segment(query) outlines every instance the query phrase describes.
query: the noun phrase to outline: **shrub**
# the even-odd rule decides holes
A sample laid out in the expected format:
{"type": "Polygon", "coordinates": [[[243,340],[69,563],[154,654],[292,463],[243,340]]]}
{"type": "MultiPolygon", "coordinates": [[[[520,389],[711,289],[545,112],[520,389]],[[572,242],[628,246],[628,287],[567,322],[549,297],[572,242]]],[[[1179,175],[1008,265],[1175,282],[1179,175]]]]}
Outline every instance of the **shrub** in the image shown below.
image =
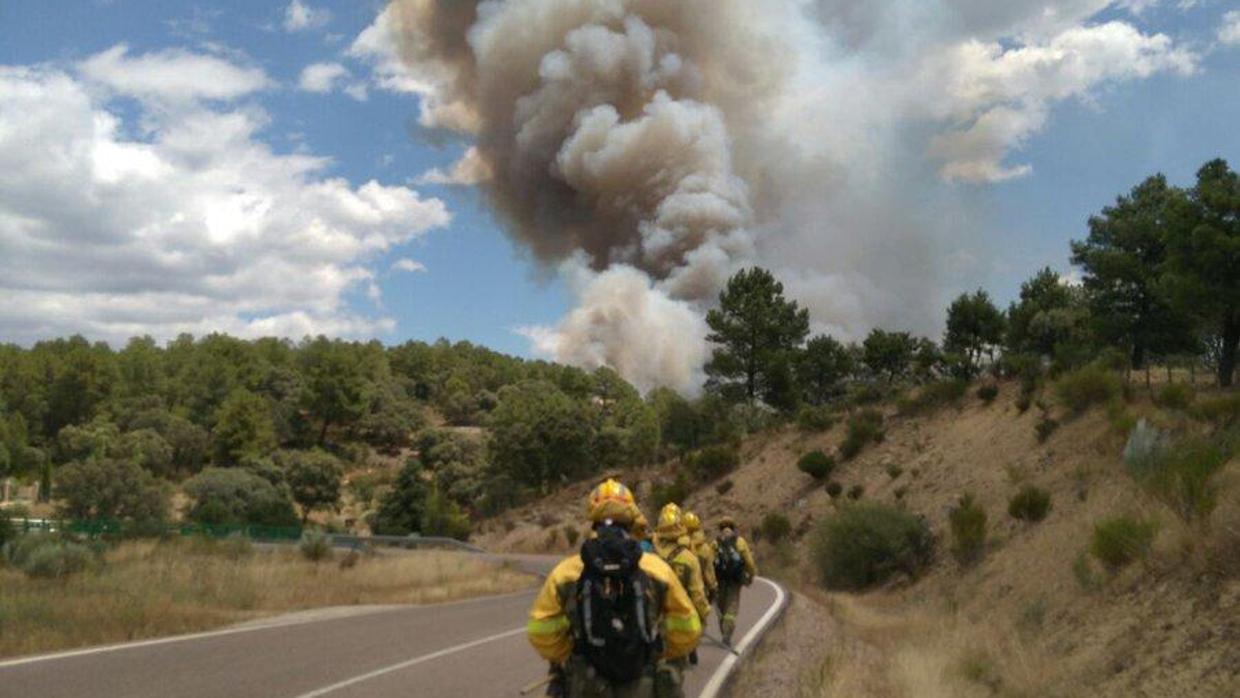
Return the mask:
{"type": "Polygon", "coordinates": [[[682,503],[690,493],[690,488],[682,474],[678,474],[675,480],[671,482],[655,483],[652,487],[650,498],[654,510],[659,512],[667,503],[682,503]]]}
{"type": "Polygon", "coordinates": [[[231,468],[209,468],[185,482],[184,489],[192,504],[187,516],[190,520],[206,524],[248,524],[272,526],[295,526],[299,522],[287,490],[248,470],[231,468]]]}
{"type": "Polygon", "coordinates": [[[998,386],[992,383],[988,383],[978,388],[977,393],[978,398],[984,403],[989,405],[998,397],[999,391],[998,386]]]}
{"type": "Polygon", "coordinates": [[[1217,440],[1203,437],[1182,439],[1174,444],[1157,443],[1142,459],[1135,456],[1129,463],[1130,470],[1148,492],[1162,501],[1188,524],[1206,522],[1218,504],[1219,485],[1214,477],[1229,460],[1230,455],[1225,445],[1217,440]]]}
{"type": "Polygon", "coordinates": [[[850,504],[821,523],[815,532],[812,549],[813,561],[827,589],[862,590],[883,583],[898,572],[917,577],[933,560],[933,537],[925,521],[899,509],[875,503],[850,504]]]}
{"type": "Polygon", "coordinates": [[[1019,414],[1023,414],[1029,410],[1032,405],[1033,399],[1032,394],[1027,394],[1022,392],[1017,398],[1016,405],[1019,414]]]}
{"type": "Polygon", "coordinates": [[[1190,412],[1195,418],[1222,426],[1240,422],[1240,392],[1207,399],[1198,400],[1193,406],[1190,412]]]}
{"type": "Polygon", "coordinates": [[[3,509],[0,509],[0,550],[3,550],[5,545],[17,537],[16,527],[12,522],[11,517],[11,513],[3,509]]]}
{"type": "Polygon", "coordinates": [[[949,520],[952,537],[952,553],[961,565],[971,565],[980,560],[984,552],[987,530],[987,516],[984,510],[975,500],[972,494],[966,494],[961,499],[957,506],[949,511],[949,520]]]}
{"type": "Polygon", "coordinates": [[[1039,522],[1045,519],[1051,508],[1051,495],[1047,491],[1028,484],[1009,500],[1008,512],[1010,516],[1016,519],[1028,522],[1039,522]]]}
{"type": "Polygon", "coordinates": [[[839,482],[833,481],[826,484],[826,492],[832,499],[837,498],[843,493],[843,487],[839,482]]]}
{"type": "Polygon", "coordinates": [[[1185,410],[1193,403],[1196,397],[1195,389],[1187,383],[1170,383],[1157,392],[1155,399],[1156,404],[1168,409],[1185,410]]]}
{"type": "Polygon", "coordinates": [[[331,558],[333,553],[330,536],[321,531],[311,529],[304,532],[299,544],[299,550],[306,559],[317,563],[331,558]]]}
{"type": "Polygon", "coordinates": [[[886,466],[885,470],[890,479],[894,480],[899,478],[904,472],[902,467],[895,463],[891,463],[886,466]]]}
{"type": "Polygon", "coordinates": [[[784,514],[777,512],[769,512],[763,518],[760,526],[760,530],[763,538],[773,543],[778,543],[784,539],[790,534],[792,529],[790,520],[784,514]]]}
{"type": "Polygon", "coordinates": [[[908,490],[908,486],[903,486],[896,488],[893,492],[894,497],[897,501],[901,501],[907,494],[908,490]]]}
{"type": "Polygon", "coordinates": [[[276,462],[283,466],[287,483],[293,500],[301,507],[303,524],[307,519],[310,513],[316,509],[335,508],[339,505],[341,484],[344,473],[343,464],[339,459],[325,451],[316,449],[308,451],[282,451],[276,454],[276,462]]]}
{"type": "Polygon", "coordinates": [[[710,482],[734,470],[739,464],[739,455],[736,448],[730,445],[718,445],[704,448],[690,455],[686,460],[686,466],[700,482],[710,482]]]}
{"type": "Polygon", "coordinates": [[[797,412],[797,425],[804,432],[822,432],[831,429],[836,422],[836,418],[832,411],[826,407],[804,406],[797,412]]]}
{"type": "Polygon", "coordinates": [[[859,484],[854,484],[848,491],[848,497],[853,500],[858,500],[863,497],[865,489],[863,485],[859,484]]]}
{"type": "Polygon", "coordinates": [[[935,410],[945,406],[958,404],[967,393],[968,383],[962,379],[951,379],[927,384],[918,390],[915,396],[900,401],[899,409],[902,414],[911,415],[921,414],[935,410]]]}
{"type": "Polygon", "coordinates": [[[797,466],[800,471],[809,475],[816,480],[820,480],[829,476],[834,469],[836,465],[835,459],[820,450],[814,450],[803,455],[798,461],[797,466]]]}
{"type": "Polygon", "coordinates": [[[728,479],[720,482],[715,485],[716,492],[720,495],[725,495],[733,489],[735,483],[732,480],[728,479]]]}
{"type": "Polygon", "coordinates": [[[10,542],[5,549],[5,557],[8,563],[33,578],[48,579],[61,579],[86,570],[95,563],[96,557],[92,548],[57,534],[36,533],[24,536],[10,542]]]}
{"type": "Polygon", "coordinates": [[[883,417],[881,413],[872,409],[867,409],[856,412],[849,418],[847,434],[845,439],[839,448],[840,456],[845,460],[849,460],[855,457],[870,443],[881,443],[885,435],[883,427],[883,417]]]}
{"type": "Polygon", "coordinates": [[[569,546],[575,546],[580,537],[580,530],[576,527],[570,524],[566,524],[563,528],[564,537],[569,546]]]}
{"type": "Polygon", "coordinates": [[[468,540],[471,532],[471,523],[469,517],[463,512],[459,506],[437,490],[433,490],[426,500],[422,523],[420,530],[422,534],[430,536],[442,536],[462,540],[468,540]]]}
{"type": "Polygon", "coordinates": [[[1059,422],[1048,415],[1043,415],[1035,427],[1035,432],[1039,443],[1045,443],[1050,437],[1060,426],[1059,422]]]}
{"type": "Polygon", "coordinates": [[[1123,394],[1123,380],[1113,372],[1096,365],[1091,365],[1066,374],[1056,381],[1055,389],[1058,399],[1075,414],[1082,414],[1093,406],[1105,403],[1123,394]]]}
{"type": "Polygon", "coordinates": [[[1116,571],[1136,560],[1145,559],[1148,555],[1159,528],[1157,521],[1139,519],[1129,516],[1118,516],[1101,521],[1095,525],[1090,552],[1111,571],[1116,571]]]}
{"type": "Polygon", "coordinates": [[[254,550],[253,543],[249,537],[241,533],[234,533],[219,541],[218,548],[220,554],[229,559],[236,560],[243,559],[253,554],[254,550]]]}
{"type": "Polygon", "coordinates": [[[1080,553],[1074,561],[1072,568],[1073,574],[1079,586],[1084,590],[1090,592],[1098,590],[1102,585],[1102,581],[1094,570],[1089,557],[1086,553],[1080,553]]]}

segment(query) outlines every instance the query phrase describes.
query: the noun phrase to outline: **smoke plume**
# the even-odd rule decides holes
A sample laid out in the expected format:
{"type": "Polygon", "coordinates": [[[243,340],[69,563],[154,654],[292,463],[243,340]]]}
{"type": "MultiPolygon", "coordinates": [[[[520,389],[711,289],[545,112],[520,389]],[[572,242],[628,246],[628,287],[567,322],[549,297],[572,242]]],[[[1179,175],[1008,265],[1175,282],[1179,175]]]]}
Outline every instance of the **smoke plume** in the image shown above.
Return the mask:
{"type": "MultiPolygon", "coordinates": [[[[487,176],[481,185],[513,238],[537,260],[567,275],[579,304],[556,328],[526,328],[537,345],[565,362],[614,366],[643,389],[662,384],[689,391],[699,386],[706,353],[703,315],[730,274],[755,262],[773,269],[811,310],[816,327],[850,340],[877,324],[926,332],[937,329],[943,294],[939,275],[976,274],[986,254],[985,213],[970,191],[945,181],[1000,181],[1030,172],[1002,160],[1043,124],[1048,102],[1083,94],[1096,83],[1191,67],[1191,59],[1162,35],[1146,36],[1124,23],[1077,26],[1110,4],[1107,0],[1017,0],[1001,13],[988,3],[948,2],[941,12],[902,0],[393,0],[377,25],[399,52],[412,88],[421,94],[422,126],[467,134],[474,143],[469,156],[487,176]]],[[[383,38],[367,36],[360,51],[383,38]]]]}

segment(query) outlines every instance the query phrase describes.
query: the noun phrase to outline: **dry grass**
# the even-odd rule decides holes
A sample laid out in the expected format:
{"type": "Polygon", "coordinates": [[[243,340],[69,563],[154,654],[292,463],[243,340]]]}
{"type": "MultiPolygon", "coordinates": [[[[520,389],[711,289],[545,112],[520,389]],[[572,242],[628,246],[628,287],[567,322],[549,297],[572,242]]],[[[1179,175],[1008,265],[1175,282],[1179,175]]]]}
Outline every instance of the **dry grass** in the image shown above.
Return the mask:
{"type": "Polygon", "coordinates": [[[0,656],[22,655],[83,646],[205,630],[277,613],[331,606],[366,604],[426,604],[506,592],[531,586],[533,579],[517,571],[484,563],[466,554],[435,552],[365,557],[348,570],[332,563],[317,564],[304,560],[295,550],[229,555],[225,545],[206,545],[198,541],[177,541],[169,543],[129,542],[109,552],[101,569],[59,582],[30,579],[14,569],[0,569],[0,656]]]}

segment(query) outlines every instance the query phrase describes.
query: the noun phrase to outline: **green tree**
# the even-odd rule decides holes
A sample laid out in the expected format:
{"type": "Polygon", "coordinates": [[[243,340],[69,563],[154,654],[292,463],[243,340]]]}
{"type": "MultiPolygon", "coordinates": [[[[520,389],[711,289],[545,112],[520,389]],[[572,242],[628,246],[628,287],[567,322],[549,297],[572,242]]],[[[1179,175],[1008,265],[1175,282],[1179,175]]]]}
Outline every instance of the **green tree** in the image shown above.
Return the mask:
{"type": "Polygon", "coordinates": [[[321,336],[302,347],[300,357],[304,379],[303,405],[319,424],[317,444],[324,444],[330,427],[334,425],[345,426],[353,424],[367,412],[372,385],[366,353],[359,348],[340,341],[333,341],[321,336]]]}
{"type": "Polygon", "coordinates": [[[1219,340],[1218,377],[1221,386],[1232,386],[1240,341],[1240,177],[1220,158],[1207,163],[1198,171],[1196,184],[1175,206],[1175,220],[1168,236],[1167,283],[1179,306],[1186,309],[1197,321],[1219,340]]]}
{"type": "Polygon", "coordinates": [[[917,343],[908,332],[889,332],[876,328],[869,333],[863,344],[863,360],[868,369],[878,376],[885,376],[889,384],[893,383],[907,374],[917,343]]]}
{"type": "Polygon", "coordinates": [[[410,458],[405,464],[399,473],[393,487],[382,499],[379,507],[370,523],[372,531],[379,535],[407,535],[422,530],[430,488],[425,480],[423,468],[419,460],[410,458]]]}
{"type": "Polygon", "coordinates": [[[820,335],[810,339],[798,357],[797,376],[805,401],[816,406],[824,404],[842,393],[844,382],[856,369],[852,353],[840,342],[828,335],[820,335]]]}
{"type": "Polygon", "coordinates": [[[1161,279],[1167,256],[1167,245],[1172,219],[1170,208],[1179,195],[1160,174],[1148,178],[1125,196],[1120,196],[1113,206],[1105,207],[1100,214],[1089,219],[1089,234],[1086,240],[1071,242],[1073,264],[1082,268],[1093,321],[1101,340],[1126,348],[1133,369],[1143,368],[1150,353],[1165,355],[1186,349],[1192,337],[1188,320],[1173,307],[1166,297],[1161,279]]]}
{"type": "Polygon", "coordinates": [[[270,410],[264,399],[243,388],[237,388],[226,398],[217,411],[215,427],[212,433],[213,445],[213,463],[218,466],[234,466],[245,456],[262,456],[271,453],[276,447],[275,433],[270,410]]]}
{"type": "Polygon", "coordinates": [[[172,446],[154,429],[145,428],[127,432],[121,436],[112,450],[114,456],[130,460],[157,476],[166,477],[172,475],[174,454],[172,446]]]}
{"type": "Polygon", "coordinates": [[[1007,351],[1016,354],[1034,354],[1049,358],[1056,358],[1072,353],[1088,355],[1084,348],[1091,342],[1088,330],[1089,314],[1083,292],[1064,283],[1057,272],[1047,266],[1021,285],[1019,300],[1010,306],[1008,312],[1008,327],[1005,342],[1007,351]]]}
{"type": "Polygon", "coordinates": [[[301,508],[303,526],[311,512],[317,509],[336,508],[340,502],[341,490],[341,483],[344,473],[343,465],[336,457],[324,451],[316,449],[311,451],[288,451],[278,453],[276,459],[283,467],[292,498],[301,508]]]}
{"type": "Polygon", "coordinates": [[[809,332],[808,311],[783,297],[783,285],[767,270],[756,267],[739,272],[731,278],[719,296],[719,307],[707,313],[707,323],[711,331],[708,340],[717,345],[705,369],[712,383],[728,395],[752,402],[759,398],[783,402],[779,398],[786,390],[785,381],[793,353],[804,341],[809,332]]]}
{"type": "Polygon", "coordinates": [[[141,525],[161,524],[167,518],[171,493],[171,487],[131,460],[108,458],[93,458],[85,461],[69,463],[57,470],[57,494],[61,501],[61,513],[68,517],[82,519],[111,519],[135,522],[141,525]]]}
{"type": "Polygon", "coordinates": [[[494,467],[517,482],[544,489],[549,485],[589,474],[596,468],[592,447],[597,426],[597,415],[589,404],[576,401],[546,381],[524,381],[500,390],[500,402],[487,421],[491,431],[490,460],[494,467]]]}
{"type": "Polygon", "coordinates": [[[1003,315],[984,290],[979,289],[974,294],[963,294],[956,298],[948,308],[946,328],[943,344],[944,350],[962,356],[964,374],[970,378],[976,375],[981,357],[1002,342],[1005,324],[1003,315]]]}

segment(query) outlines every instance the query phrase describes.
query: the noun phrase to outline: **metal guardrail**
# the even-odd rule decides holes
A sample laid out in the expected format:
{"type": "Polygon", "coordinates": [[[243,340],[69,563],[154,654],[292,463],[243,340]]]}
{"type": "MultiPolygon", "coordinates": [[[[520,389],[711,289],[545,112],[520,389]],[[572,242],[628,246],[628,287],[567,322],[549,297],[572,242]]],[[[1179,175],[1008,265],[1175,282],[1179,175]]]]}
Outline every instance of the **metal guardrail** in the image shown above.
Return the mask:
{"type": "MultiPolygon", "coordinates": [[[[123,536],[129,534],[148,536],[170,535],[224,538],[234,535],[243,535],[255,541],[266,542],[292,542],[300,539],[304,530],[300,527],[279,527],[252,525],[174,524],[153,528],[149,525],[137,527],[120,521],[103,519],[95,520],[45,519],[22,518],[11,520],[15,528],[24,533],[39,532],[68,532],[93,538],[104,536],[123,536]]],[[[407,549],[424,548],[443,548],[478,553],[486,552],[480,548],[453,538],[412,534],[408,536],[382,535],[364,536],[327,532],[333,546],[360,549],[368,547],[386,547],[407,549]]]]}

